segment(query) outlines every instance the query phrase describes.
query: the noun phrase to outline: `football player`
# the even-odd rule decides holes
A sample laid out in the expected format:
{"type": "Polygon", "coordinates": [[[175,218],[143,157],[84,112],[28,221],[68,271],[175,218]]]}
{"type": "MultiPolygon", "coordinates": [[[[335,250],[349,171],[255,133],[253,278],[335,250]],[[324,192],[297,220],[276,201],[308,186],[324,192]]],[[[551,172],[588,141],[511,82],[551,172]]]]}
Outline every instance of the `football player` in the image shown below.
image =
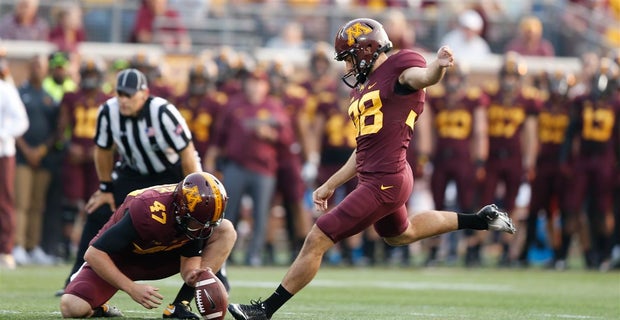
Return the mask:
{"type": "MultiPolygon", "coordinates": [[[[571,88],[576,82],[574,75],[557,70],[551,73],[545,72],[538,77],[538,87],[541,92],[543,103],[542,109],[538,116],[538,134],[539,150],[535,167],[536,173],[531,184],[532,189],[528,215],[525,222],[526,232],[526,239],[517,259],[519,265],[528,267],[528,251],[536,239],[536,228],[540,209],[545,211],[551,238],[559,241],[552,241],[552,245],[556,251],[555,257],[559,255],[560,243],[567,241],[555,236],[556,232],[553,228],[556,220],[566,221],[564,205],[566,192],[568,184],[567,178],[563,173],[558,164],[560,151],[565,139],[565,135],[569,122],[569,109],[573,102],[568,95],[571,88]]],[[[561,269],[565,268],[565,262],[562,258],[553,263],[556,268],[561,269]]]]}
{"type": "MultiPolygon", "coordinates": [[[[477,87],[470,87],[467,83],[468,73],[467,66],[460,62],[448,70],[442,82],[443,86],[437,86],[435,90],[429,90],[429,112],[433,121],[435,148],[432,158],[433,169],[430,182],[435,208],[439,210],[446,210],[445,191],[449,181],[454,181],[457,193],[457,204],[459,209],[467,212],[474,211],[474,190],[471,186],[472,181],[480,182],[484,177],[484,165],[486,161],[488,150],[487,115],[488,97],[477,87]]],[[[480,238],[471,230],[467,230],[467,249],[465,260],[467,266],[475,265],[480,263],[480,238]]],[[[437,259],[438,246],[431,246],[427,262],[431,263],[437,259]]]]}
{"type": "Polygon", "coordinates": [[[207,172],[197,172],[188,175],[177,184],[160,185],[131,192],[92,241],[84,257],[86,262],[78,272],[74,274],[61,299],[60,308],[63,318],[77,318],[123,316],[117,309],[108,305],[107,301],[119,290],[126,292],[134,301],[148,309],[158,308],[164,298],[155,287],[147,283],[135,281],[163,279],[179,273],[187,285],[194,287],[198,273],[208,268],[218,272],[229,255],[236,239],[236,233],[230,221],[223,218],[228,198],[225,188],[217,178],[207,172]]]}
{"type": "Polygon", "coordinates": [[[193,135],[193,140],[196,150],[200,156],[204,156],[210,143],[217,117],[228,99],[227,95],[217,90],[215,85],[218,75],[217,65],[210,59],[197,61],[190,68],[188,78],[188,87],[186,93],[179,97],[176,102],[176,106],[185,119],[193,135]]]}
{"type": "Polygon", "coordinates": [[[413,187],[412,171],[406,160],[406,153],[417,117],[422,112],[425,98],[425,88],[440,81],[446,69],[454,64],[451,48],[442,47],[438,50],[436,59],[428,65],[420,54],[411,50],[402,50],[390,56],[385,55],[393,46],[381,24],[373,19],[361,18],[347,22],[337,33],[335,39],[336,60],[346,63],[346,73],[342,80],[352,88],[348,112],[356,128],[357,146],[345,164],[324,183],[313,192],[313,201],[317,210],[325,210],[336,188],[357,176],[358,180],[357,188],[326,214],[320,216],[307,236],[301,251],[274,293],[266,301],[257,300],[248,305],[230,304],[228,310],[235,319],[268,319],[294,295],[311,282],[321,266],[323,255],[338,242],[373,226],[379,235],[390,245],[401,246],[429,237],[460,229],[489,229],[515,233],[514,228],[510,219],[494,205],[488,205],[475,214],[463,214],[450,211],[426,210],[408,217],[406,204],[413,187]]]}
{"type": "Polygon", "coordinates": [[[70,181],[70,183],[63,183],[64,202],[63,207],[63,233],[65,240],[67,259],[70,253],[74,223],[76,218],[82,211],[89,198],[98,188],[99,182],[93,157],[95,146],[94,140],[98,110],[100,105],[111,97],[102,91],[101,86],[103,82],[105,68],[102,62],[94,58],[85,58],[80,67],[80,75],[79,90],[75,92],[68,92],[64,95],[60,104],[60,112],[57,131],[60,141],[67,146],[62,171],[64,181],[70,181]]]}
{"type": "MultiPolygon", "coordinates": [[[[541,103],[537,96],[538,91],[531,87],[526,87],[523,83],[528,68],[521,56],[515,52],[509,52],[504,55],[502,66],[499,71],[499,88],[486,88],[490,100],[487,113],[488,117],[489,152],[485,167],[485,177],[482,185],[480,199],[481,203],[488,203],[495,199],[498,185],[502,180],[505,185],[505,192],[501,198],[503,206],[508,213],[514,213],[516,198],[521,184],[529,182],[533,178],[537,147],[537,115],[540,110],[541,103]]],[[[504,236],[500,241],[503,251],[498,262],[498,266],[509,266],[515,259],[510,254],[510,239],[504,236]]]]}
{"type": "Polygon", "coordinates": [[[592,243],[585,253],[586,266],[590,269],[608,268],[612,245],[613,219],[612,207],[615,169],[618,146],[620,138],[620,100],[617,93],[619,70],[617,65],[610,58],[601,58],[597,72],[591,81],[590,92],[575,99],[575,103],[572,109],[570,123],[567,131],[566,142],[563,147],[561,161],[565,166],[572,157],[570,180],[566,206],[568,213],[563,238],[567,240],[558,259],[565,259],[570,244],[568,240],[580,225],[579,217],[584,206],[589,222],[592,243]]]}
{"type": "MultiPolygon", "coordinates": [[[[285,213],[286,230],[290,243],[291,261],[295,258],[312,223],[311,216],[304,206],[303,200],[305,185],[301,175],[303,159],[305,154],[302,142],[308,133],[305,124],[304,111],[307,101],[308,93],[305,88],[293,82],[292,76],[293,72],[293,66],[277,58],[267,68],[270,85],[270,95],[282,103],[285,115],[289,118],[290,126],[287,126],[288,132],[292,137],[287,144],[280,144],[278,151],[278,167],[276,175],[276,194],[278,195],[285,213]]],[[[274,228],[268,228],[267,243],[267,255],[271,263],[275,262],[274,245],[274,228]]]]}

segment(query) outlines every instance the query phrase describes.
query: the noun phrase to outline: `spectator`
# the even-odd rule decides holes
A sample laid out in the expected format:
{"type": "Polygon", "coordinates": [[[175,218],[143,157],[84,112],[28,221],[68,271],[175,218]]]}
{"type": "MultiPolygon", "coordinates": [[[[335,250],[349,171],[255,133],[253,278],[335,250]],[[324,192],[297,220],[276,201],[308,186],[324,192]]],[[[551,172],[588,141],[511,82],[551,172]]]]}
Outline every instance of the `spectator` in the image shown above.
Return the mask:
{"type": "Polygon", "coordinates": [[[287,50],[304,50],[308,49],[312,46],[305,40],[303,26],[299,23],[293,21],[284,25],[281,30],[280,34],[268,40],[265,47],[287,50]]]}
{"type": "Polygon", "coordinates": [[[27,82],[18,89],[31,125],[24,135],[16,139],[17,152],[16,157],[17,161],[16,178],[15,182],[17,222],[15,246],[13,250],[13,254],[17,264],[22,265],[31,263],[40,264],[54,264],[54,259],[47,255],[40,246],[42,233],[43,215],[46,204],[46,198],[52,177],[53,163],[47,155],[54,142],[54,135],[58,112],[58,106],[43,88],[41,83],[48,73],[48,62],[46,57],[38,55],[31,59],[30,69],[30,76],[27,82]]]}
{"type": "Polygon", "coordinates": [[[16,88],[9,82],[0,77],[0,268],[15,269],[15,262],[12,252],[14,243],[15,229],[15,220],[14,187],[16,170],[15,147],[15,138],[20,136],[29,128],[29,120],[23,103],[16,88]]]}
{"type": "Polygon", "coordinates": [[[15,4],[14,12],[4,15],[0,21],[0,38],[16,40],[47,41],[49,34],[49,24],[45,19],[37,15],[39,4],[39,0],[20,0],[15,4]]]}
{"type": "Polygon", "coordinates": [[[135,23],[131,38],[131,42],[144,43],[155,43],[163,45],[165,49],[172,50],[187,51],[191,49],[191,39],[182,23],[181,18],[178,12],[172,9],[168,8],[166,0],[143,0],[136,14],[135,23]]]}
{"type": "Polygon", "coordinates": [[[425,52],[429,50],[426,49],[418,50],[418,48],[414,48],[416,39],[415,27],[407,21],[406,17],[401,10],[390,10],[387,16],[385,26],[384,26],[387,33],[392,42],[394,51],[404,49],[412,49],[425,52]]]}
{"type": "Polygon", "coordinates": [[[86,35],[83,28],[82,15],[82,10],[79,5],[75,3],[66,4],[60,8],[60,11],[58,15],[58,24],[50,31],[49,41],[55,44],[59,50],[70,52],[77,52],[77,48],[80,43],[86,40],[86,35]]]}
{"type": "Polygon", "coordinates": [[[519,25],[519,34],[509,42],[505,49],[505,52],[513,51],[525,56],[555,56],[555,51],[553,45],[547,40],[542,37],[543,30],[543,26],[541,22],[537,17],[531,16],[525,16],[521,21],[519,25]]]}
{"type": "Polygon", "coordinates": [[[491,52],[488,44],[480,35],[483,25],[483,20],[479,13],[474,10],[467,10],[458,15],[458,25],[452,30],[447,33],[442,39],[440,44],[449,46],[454,50],[455,58],[461,62],[469,64],[473,61],[480,61],[488,57],[491,52]]]}

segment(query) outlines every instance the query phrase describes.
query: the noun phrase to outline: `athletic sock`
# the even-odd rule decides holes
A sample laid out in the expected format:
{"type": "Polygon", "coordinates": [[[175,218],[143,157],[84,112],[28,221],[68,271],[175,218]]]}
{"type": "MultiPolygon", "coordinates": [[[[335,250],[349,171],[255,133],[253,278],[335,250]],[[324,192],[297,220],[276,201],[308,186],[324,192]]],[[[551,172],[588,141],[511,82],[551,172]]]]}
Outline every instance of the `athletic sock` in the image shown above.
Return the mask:
{"type": "Polygon", "coordinates": [[[280,284],[276,290],[269,298],[264,301],[264,305],[267,317],[269,318],[281,307],[294,295],[290,293],[280,284]]]}
{"type": "Polygon", "coordinates": [[[179,291],[175,299],[172,304],[175,304],[183,302],[181,301],[186,301],[190,302],[193,300],[195,293],[195,288],[190,286],[185,283],[184,283],[180,290],[179,291]]]}
{"type": "Polygon", "coordinates": [[[488,230],[488,222],[484,220],[475,214],[471,214],[457,213],[458,225],[458,229],[465,229],[484,230],[488,230]]]}

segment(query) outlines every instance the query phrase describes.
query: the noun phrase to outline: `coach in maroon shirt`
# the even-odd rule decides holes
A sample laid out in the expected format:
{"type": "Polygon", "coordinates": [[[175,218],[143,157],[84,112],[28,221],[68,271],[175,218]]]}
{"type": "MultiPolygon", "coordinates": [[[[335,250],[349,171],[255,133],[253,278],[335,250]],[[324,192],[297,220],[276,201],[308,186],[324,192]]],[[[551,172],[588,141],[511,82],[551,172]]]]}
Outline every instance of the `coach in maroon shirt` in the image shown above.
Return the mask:
{"type": "Polygon", "coordinates": [[[205,158],[205,169],[214,173],[216,160],[222,160],[221,170],[230,198],[227,216],[236,226],[239,221],[242,195],[247,193],[253,200],[252,216],[254,221],[251,240],[246,253],[244,264],[257,266],[262,264],[262,253],[265,245],[266,227],[271,202],[275,188],[276,176],[278,165],[278,151],[280,147],[290,145],[292,137],[289,121],[280,102],[269,95],[269,83],[268,76],[263,70],[256,70],[244,76],[242,92],[231,96],[218,121],[212,147],[208,149],[205,158]]]}

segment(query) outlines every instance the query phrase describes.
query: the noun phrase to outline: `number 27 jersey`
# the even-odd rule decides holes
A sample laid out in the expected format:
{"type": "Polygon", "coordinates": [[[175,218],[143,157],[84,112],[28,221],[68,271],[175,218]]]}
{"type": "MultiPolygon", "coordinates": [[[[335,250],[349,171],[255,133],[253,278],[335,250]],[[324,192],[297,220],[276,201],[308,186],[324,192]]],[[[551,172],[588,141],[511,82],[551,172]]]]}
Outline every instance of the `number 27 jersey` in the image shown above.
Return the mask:
{"type": "Polygon", "coordinates": [[[365,83],[354,88],[351,93],[348,112],[356,128],[356,140],[357,144],[356,163],[357,173],[393,173],[398,172],[406,168],[406,151],[412,136],[414,123],[423,110],[425,95],[424,89],[414,90],[398,83],[398,78],[403,71],[412,67],[426,67],[426,61],[421,55],[411,50],[401,50],[391,56],[371,73],[365,83]]]}

